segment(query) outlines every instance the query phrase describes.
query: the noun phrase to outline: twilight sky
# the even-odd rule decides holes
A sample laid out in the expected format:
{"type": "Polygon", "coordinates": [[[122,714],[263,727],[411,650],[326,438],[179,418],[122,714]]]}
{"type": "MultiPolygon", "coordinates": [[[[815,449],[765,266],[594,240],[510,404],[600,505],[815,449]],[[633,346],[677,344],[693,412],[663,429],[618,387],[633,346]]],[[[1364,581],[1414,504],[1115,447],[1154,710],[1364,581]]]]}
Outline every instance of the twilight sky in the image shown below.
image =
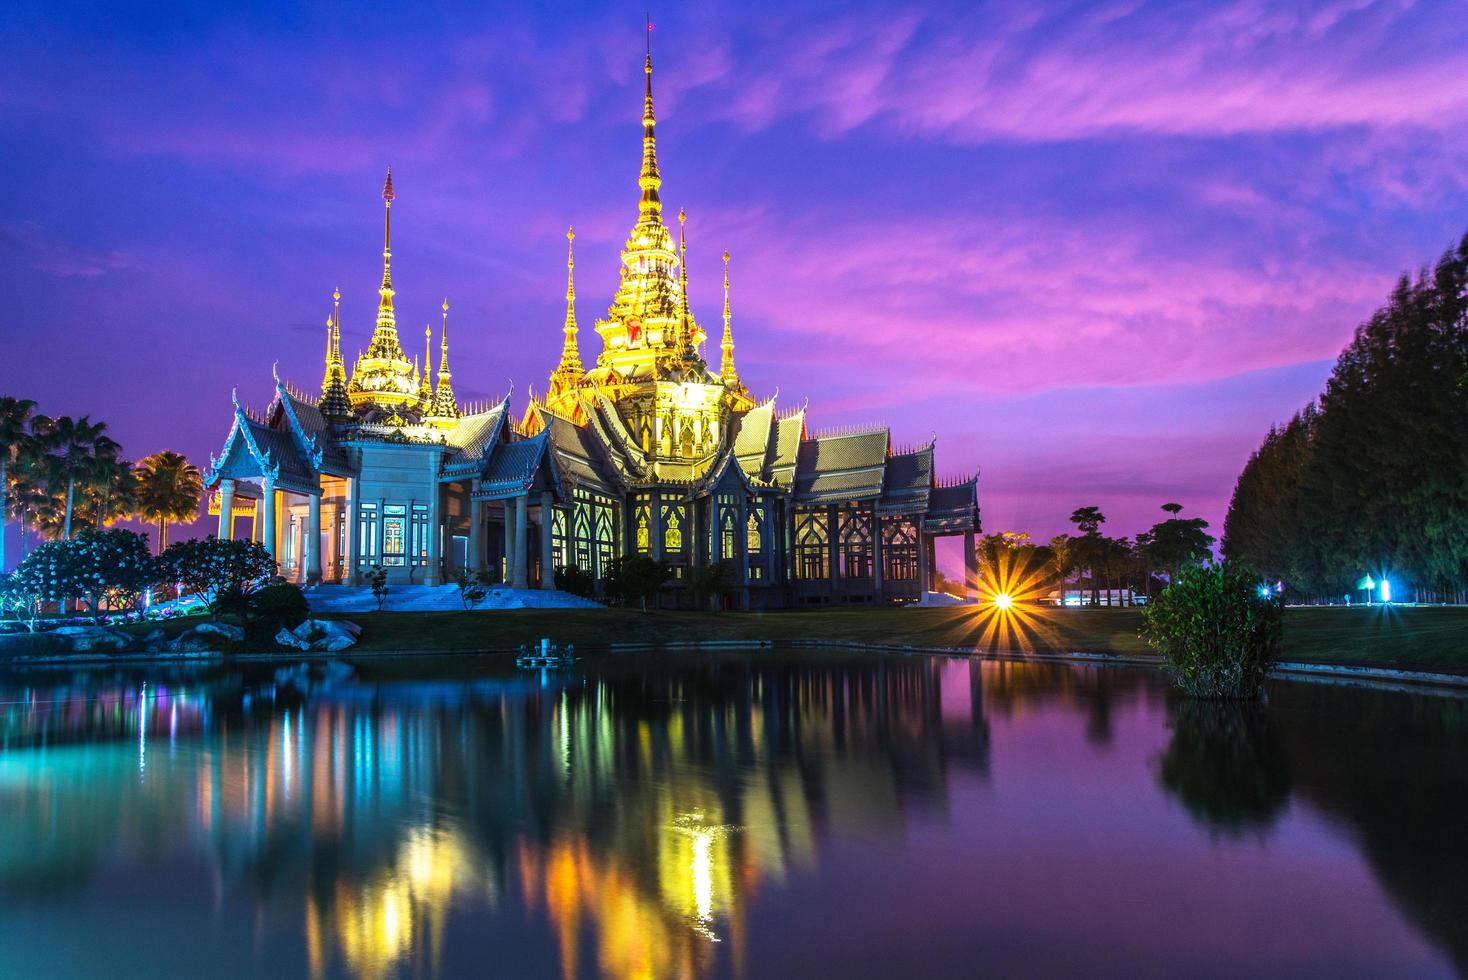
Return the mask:
{"type": "MultiPolygon", "coordinates": [[[[702,323],[718,324],[718,252],[731,249],[737,360],[750,387],[791,407],[807,399],[814,428],[887,422],[902,445],[936,436],[943,475],[978,469],[985,529],[1057,534],[1076,505],[1101,504],[1113,535],[1145,529],[1172,498],[1220,526],[1235,475],[1271,421],[1285,419],[1318,391],[1337,352],[1402,271],[1430,262],[1468,227],[1468,20],[1460,0],[857,4],[792,1],[763,8],[737,3],[653,5],[654,57],[664,204],[688,209],[691,297],[702,323]]],[[[616,283],[617,252],[636,215],[643,8],[520,4],[255,4],[248,13],[196,2],[94,5],[11,0],[0,37],[0,288],[5,296],[0,392],[36,397],[44,412],[106,418],[132,459],[167,446],[205,463],[228,431],[231,387],[259,408],[271,397],[271,361],[303,388],[318,386],[331,288],[341,286],[347,360],[370,338],[380,267],[382,170],[395,169],[394,270],[400,330],[411,353],[447,295],[455,389],[465,399],[542,389],[560,350],[566,225],[574,223],[584,357],[616,283]]]]}

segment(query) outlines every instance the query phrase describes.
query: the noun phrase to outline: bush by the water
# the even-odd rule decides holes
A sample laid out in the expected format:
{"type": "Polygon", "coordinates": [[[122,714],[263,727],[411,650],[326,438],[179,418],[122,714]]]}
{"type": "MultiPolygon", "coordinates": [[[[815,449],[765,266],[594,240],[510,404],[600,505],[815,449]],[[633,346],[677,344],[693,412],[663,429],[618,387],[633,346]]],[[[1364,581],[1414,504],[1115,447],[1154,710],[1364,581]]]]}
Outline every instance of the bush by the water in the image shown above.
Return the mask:
{"type": "Polygon", "coordinates": [[[590,572],[583,569],[578,566],[555,566],[555,581],[557,589],[582,597],[591,597],[594,590],[594,580],[590,572]]]}
{"type": "Polygon", "coordinates": [[[309,604],[302,590],[296,585],[282,578],[278,577],[252,594],[250,605],[250,614],[273,631],[280,629],[294,629],[310,616],[309,604]]]}
{"type": "Polygon", "coordinates": [[[1143,637],[1158,651],[1179,686],[1191,696],[1220,699],[1255,698],[1278,653],[1281,641],[1282,601],[1273,591],[1262,587],[1259,575],[1248,566],[1226,561],[1220,564],[1184,567],[1151,606],[1145,607],[1143,637]]]}

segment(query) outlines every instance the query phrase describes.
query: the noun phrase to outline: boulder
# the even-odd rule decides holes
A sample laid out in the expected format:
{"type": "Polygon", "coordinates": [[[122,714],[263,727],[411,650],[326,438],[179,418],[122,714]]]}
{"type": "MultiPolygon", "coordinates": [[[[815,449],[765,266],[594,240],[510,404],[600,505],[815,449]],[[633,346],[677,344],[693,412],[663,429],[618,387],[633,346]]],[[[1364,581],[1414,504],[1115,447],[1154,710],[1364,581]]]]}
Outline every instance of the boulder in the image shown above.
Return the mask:
{"type": "Polygon", "coordinates": [[[195,652],[219,650],[242,643],[244,639],[244,630],[240,627],[227,624],[209,623],[202,623],[179,635],[169,646],[171,650],[179,652],[195,652]]]}
{"type": "Polygon", "coordinates": [[[312,649],[311,642],[305,638],[296,636],[292,631],[282,628],[277,633],[274,638],[277,645],[290,649],[305,651],[312,649]]]}
{"type": "Polygon", "coordinates": [[[93,652],[120,653],[130,648],[134,638],[126,632],[108,629],[100,626],[64,626],[56,629],[55,634],[64,638],[71,646],[73,652],[93,652]]]}
{"type": "Polygon", "coordinates": [[[296,649],[334,652],[346,649],[354,645],[361,633],[361,628],[353,623],[337,620],[307,619],[289,633],[295,642],[287,643],[278,635],[276,641],[296,649]]]}

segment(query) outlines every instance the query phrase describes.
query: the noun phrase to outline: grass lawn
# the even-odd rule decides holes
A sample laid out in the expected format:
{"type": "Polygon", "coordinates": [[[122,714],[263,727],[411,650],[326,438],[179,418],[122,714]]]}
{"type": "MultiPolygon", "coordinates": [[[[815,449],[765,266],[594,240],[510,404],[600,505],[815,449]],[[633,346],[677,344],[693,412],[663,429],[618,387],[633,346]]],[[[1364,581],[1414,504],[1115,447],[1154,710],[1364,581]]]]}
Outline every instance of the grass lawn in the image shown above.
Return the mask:
{"type": "MultiPolygon", "coordinates": [[[[509,650],[544,636],[587,649],[613,643],[659,644],[694,641],[851,641],[878,644],[959,647],[1001,652],[1074,651],[1150,656],[1152,652],[1138,636],[1142,618],[1139,609],[1034,609],[998,616],[968,607],[921,609],[886,607],[860,607],[752,613],[645,612],[622,609],[573,609],[427,613],[391,612],[346,615],[365,628],[357,650],[365,652],[509,650]]],[[[1283,659],[1305,661],[1468,672],[1468,607],[1375,607],[1286,609],[1283,659]]],[[[0,657],[58,653],[66,648],[53,636],[10,636],[0,643],[0,657]]],[[[204,620],[194,617],[128,628],[142,633],[160,626],[169,637],[204,620]]]]}
{"type": "MultiPolygon", "coordinates": [[[[1148,656],[1152,652],[1138,636],[1142,618],[1138,609],[1041,609],[998,617],[965,607],[922,609],[878,607],[750,613],[642,612],[630,610],[521,610],[486,613],[376,613],[354,617],[365,628],[360,650],[445,651],[516,647],[544,636],[585,647],[616,643],[663,643],[716,640],[822,640],[976,648],[996,651],[1065,650],[1148,656]]],[[[1468,608],[1414,607],[1286,609],[1283,659],[1424,669],[1468,669],[1468,608]]]]}

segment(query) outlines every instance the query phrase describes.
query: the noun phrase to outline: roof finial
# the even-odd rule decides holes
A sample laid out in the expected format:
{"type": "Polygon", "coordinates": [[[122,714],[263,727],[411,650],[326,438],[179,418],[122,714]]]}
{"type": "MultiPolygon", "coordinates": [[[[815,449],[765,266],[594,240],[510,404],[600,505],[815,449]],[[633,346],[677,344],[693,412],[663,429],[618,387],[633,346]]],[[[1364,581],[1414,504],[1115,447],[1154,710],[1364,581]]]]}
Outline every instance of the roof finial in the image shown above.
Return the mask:
{"type": "MultiPolygon", "coordinates": [[[[441,358],[437,378],[437,384],[432,396],[429,417],[442,427],[461,417],[461,413],[453,393],[448,360],[447,325],[448,302],[445,297],[442,304],[443,317],[441,331],[441,358]]],[[[427,366],[425,363],[425,385],[426,383],[427,366]]]]}
{"type": "Polygon", "coordinates": [[[732,339],[731,316],[729,290],[729,268],[730,254],[726,247],[722,257],[724,265],[723,284],[724,290],[722,352],[720,371],[721,380],[727,385],[738,385],[738,378],[734,358],[734,344],[732,339]]]}
{"type": "Polygon", "coordinates": [[[562,391],[576,386],[585,372],[580,361],[577,340],[578,328],[575,315],[574,268],[574,228],[569,226],[566,236],[568,242],[566,308],[564,327],[563,349],[560,362],[551,377],[549,395],[553,397],[562,391]]]}
{"type": "Polygon", "coordinates": [[[687,281],[686,238],[685,229],[687,217],[685,209],[680,208],[678,215],[679,229],[679,275],[680,297],[680,340],[685,352],[690,351],[694,345],[690,320],[687,281]]]}
{"type": "Polygon", "coordinates": [[[659,192],[661,181],[656,158],[655,131],[655,119],[652,89],[652,65],[650,47],[652,24],[649,16],[647,23],[647,51],[645,59],[645,81],[643,158],[639,179],[641,194],[639,205],[639,222],[660,221],[661,207],[659,192]]]}
{"type": "Polygon", "coordinates": [[[390,275],[390,261],[391,257],[390,238],[390,207],[395,198],[392,180],[391,169],[388,165],[385,181],[381,195],[385,205],[384,232],[384,246],[383,250],[384,266],[382,285],[380,290],[383,294],[382,301],[386,308],[391,309],[392,285],[390,275]]]}

